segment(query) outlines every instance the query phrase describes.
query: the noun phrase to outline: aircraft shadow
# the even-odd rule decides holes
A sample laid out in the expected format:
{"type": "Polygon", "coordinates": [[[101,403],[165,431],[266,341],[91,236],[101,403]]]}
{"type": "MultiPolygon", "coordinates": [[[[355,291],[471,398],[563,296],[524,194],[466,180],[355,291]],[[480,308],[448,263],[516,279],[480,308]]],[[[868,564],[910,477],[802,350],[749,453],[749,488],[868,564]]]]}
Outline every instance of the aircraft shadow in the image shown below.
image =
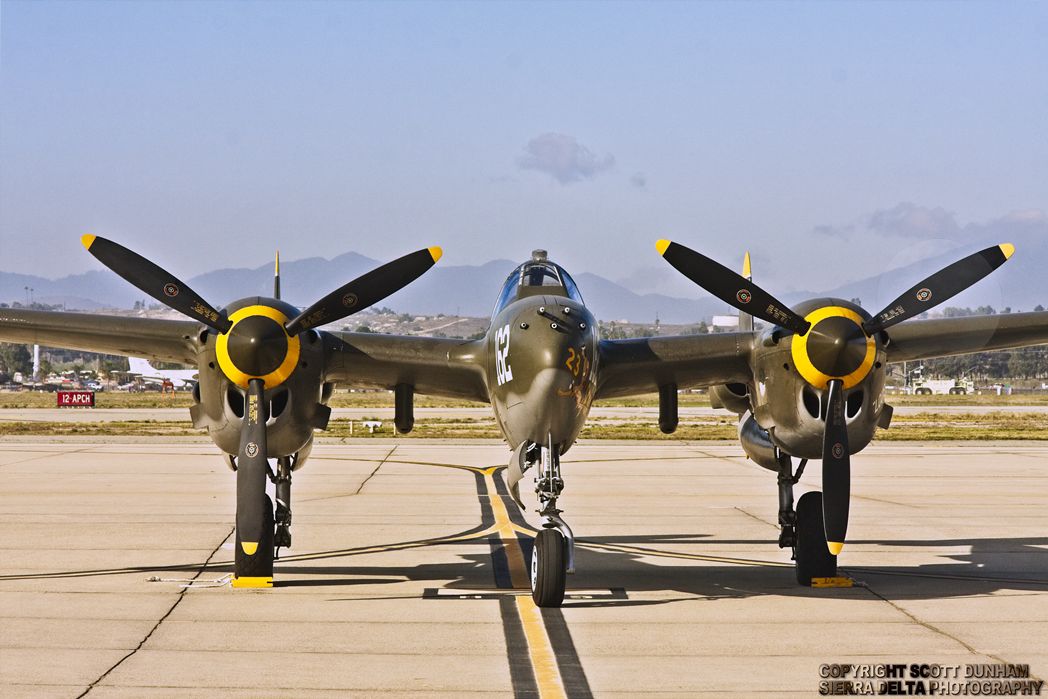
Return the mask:
{"type": "MultiPolygon", "coordinates": [[[[663,600],[608,599],[604,600],[567,600],[567,606],[617,606],[658,604],[686,599],[719,600],[762,596],[819,597],[855,594],[854,590],[806,588],[797,584],[785,553],[779,563],[733,556],[738,546],[776,545],[766,540],[718,540],[702,534],[592,537],[578,541],[575,575],[569,577],[569,590],[605,590],[622,587],[629,593],[676,593],[675,597],[663,600]],[[701,550],[690,550],[689,543],[704,545],[701,550]]],[[[946,555],[947,561],[908,566],[841,566],[842,572],[893,598],[926,599],[984,595],[1003,590],[1048,592],[1048,537],[958,540],[854,540],[850,544],[901,547],[969,546],[969,553],[946,555]]],[[[425,540],[377,546],[290,555],[276,563],[277,584],[281,587],[310,587],[387,585],[405,581],[431,582],[433,587],[454,590],[496,589],[498,557],[491,554],[503,544],[480,538],[451,542],[450,546],[478,548],[447,562],[410,565],[369,565],[358,557],[389,550],[421,549],[449,544],[442,540],[425,540]]],[[[209,564],[202,573],[200,560],[164,566],[74,570],[47,573],[0,576],[0,581],[130,575],[180,574],[187,579],[198,573],[201,582],[212,575],[232,572],[231,560],[209,564]]],[[[518,539],[526,561],[530,557],[531,539],[523,536],[518,539]]]]}

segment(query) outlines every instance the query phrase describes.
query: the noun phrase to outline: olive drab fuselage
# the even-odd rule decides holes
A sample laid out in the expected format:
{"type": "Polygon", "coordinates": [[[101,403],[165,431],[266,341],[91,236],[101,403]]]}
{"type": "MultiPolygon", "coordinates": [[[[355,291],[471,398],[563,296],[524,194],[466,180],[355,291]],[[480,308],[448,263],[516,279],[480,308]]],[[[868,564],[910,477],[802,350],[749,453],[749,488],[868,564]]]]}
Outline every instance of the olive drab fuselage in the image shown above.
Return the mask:
{"type": "Polygon", "coordinates": [[[596,389],[598,335],[594,318],[584,305],[566,297],[543,293],[514,301],[495,315],[486,338],[486,373],[491,404],[498,423],[509,444],[514,447],[527,440],[541,445],[551,441],[563,453],[575,442],[587,417],[596,389]]]}

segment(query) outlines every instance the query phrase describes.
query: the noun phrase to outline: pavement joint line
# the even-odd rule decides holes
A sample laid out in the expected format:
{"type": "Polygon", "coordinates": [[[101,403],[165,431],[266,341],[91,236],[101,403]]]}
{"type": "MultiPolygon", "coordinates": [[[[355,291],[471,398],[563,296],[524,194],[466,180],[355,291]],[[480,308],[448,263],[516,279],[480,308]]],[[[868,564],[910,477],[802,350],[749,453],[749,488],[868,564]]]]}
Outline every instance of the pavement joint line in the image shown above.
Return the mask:
{"type": "Polygon", "coordinates": [[[900,577],[909,577],[952,580],[978,583],[1007,584],[1018,584],[1048,587],[1048,580],[995,577],[973,576],[957,575],[937,573],[915,573],[903,571],[882,570],[859,566],[848,566],[848,569],[871,575],[876,575],[900,577]]]}
{"type": "Polygon", "coordinates": [[[750,512],[742,507],[736,506],[732,508],[742,513],[759,522],[766,524],[771,527],[777,530],[781,528],[777,525],[761,517],[750,512]]]}
{"type": "MultiPolygon", "coordinates": [[[[171,606],[142,639],[137,646],[111,666],[89,685],[81,694],[77,695],[76,699],[81,699],[88,694],[113,671],[141,649],[153,634],[174,611],[179,605],[191,587],[185,585],[179,591],[174,602],[171,606]]],[[[190,581],[196,580],[207,568],[211,561],[221,548],[233,535],[236,527],[230,529],[223,539],[215,547],[190,581]]]]}
{"type": "Polygon", "coordinates": [[[369,476],[363,480],[355,492],[354,495],[360,494],[367,483],[372,478],[373,478],[390,457],[397,449],[397,445],[394,445],[386,455],[381,460],[369,476]]]}
{"type": "MultiPolygon", "coordinates": [[[[857,586],[868,591],[873,595],[910,619],[915,623],[956,643],[964,648],[973,655],[982,655],[990,658],[1001,664],[1009,664],[1008,661],[998,655],[988,652],[981,652],[958,637],[920,618],[892,600],[878,592],[866,582],[863,581],[857,586]]],[[[1042,679],[1031,674],[1029,679],[1042,679]]]]}
{"type": "Polygon", "coordinates": [[[40,455],[16,461],[5,463],[0,466],[0,471],[4,470],[6,467],[24,464],[33,461],[61,455],[74,454],[89,451],[98,445],[88,445],[88,446],[70,450],[63,450],[59,452],[52,450],[46,450],[40,453],[40,455]]]}
{"type": "MultiPolygon", "coordinates": [[[[398,449],[396,444],[383,458],[379,460],[373,471],[365,478],[354,492],[316,498],[307,498],[299,499],[298,502],[314,502],[330,500],[359,495],[364,487],[371,478],[375,476],[381,467],[386,464],[388,459],[398,449]]],[[[360,460],[373,462],[376,460],[360,460]]]]}

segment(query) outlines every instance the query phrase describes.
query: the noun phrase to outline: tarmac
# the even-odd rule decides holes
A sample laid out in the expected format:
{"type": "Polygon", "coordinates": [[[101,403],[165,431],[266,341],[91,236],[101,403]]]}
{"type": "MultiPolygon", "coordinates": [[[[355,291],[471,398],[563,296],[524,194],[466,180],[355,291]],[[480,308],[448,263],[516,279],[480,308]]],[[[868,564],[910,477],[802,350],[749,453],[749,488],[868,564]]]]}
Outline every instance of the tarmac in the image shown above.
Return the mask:
{"type": "MultiPolygon", "coordinates": [[[[817,696],[841,664],[877,667],[909,665],[954,668],[1004,663],[1026,666],[1032,678],[1048,678],[1048,445],[1032,442],[875,444],[853,459],[850,536],[839,563],[855,587],[818,589],[797,586],[788,551],[777,548],[775,475],[743,459],[739,446],[677,442],[579,443],[564,458],[565,492],[560,504],[578,539],[576,566],[562,610],[539,610],[526,591],[533,511],[522,515],[506,494],[500,470],[509,453],[501,443],[400,441],[318,446],[293,483],[294,545],[277,563],[274,589],[234,591],[225,582],[231,573],[235,478],[211,446],[177,441],[53,443],[0,441],[0,524],[0,686],[4,697],[600,696],[817,696]]],[[[819,464],[810,465],[796,495],[819,486],[819,464]]]]}

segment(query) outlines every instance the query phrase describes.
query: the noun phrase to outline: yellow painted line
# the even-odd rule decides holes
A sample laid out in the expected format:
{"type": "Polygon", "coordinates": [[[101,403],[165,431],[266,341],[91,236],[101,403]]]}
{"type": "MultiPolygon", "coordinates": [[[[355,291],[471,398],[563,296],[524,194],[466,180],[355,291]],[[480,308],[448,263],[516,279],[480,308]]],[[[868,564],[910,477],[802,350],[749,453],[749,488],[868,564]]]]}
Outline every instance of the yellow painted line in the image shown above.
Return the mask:
{"type": "MultiPolygon", "coordinates": [[[[540,697],[567,698],[554,651],[539,610],[530,595],[519,595],[515,599],[529,649],[529,655],[540,697]]],[[[530,589],[530,577],[516,533],[522,529],[511,521],[504,500],[497,492],[493,476],[495,469],[485,469],[484,474],[495,523],[493,528],[498,534],[504,545],[512,584],[514,588],[530,589]]]]}
{"type": "Polygon", "coordinates": [[[529,596],[516,596],[516,602],[529,648],[531,661],[540,697],[567,698],[554,653],[543,622],[539,608],[535,605],[533,599],[529,596]]]}

